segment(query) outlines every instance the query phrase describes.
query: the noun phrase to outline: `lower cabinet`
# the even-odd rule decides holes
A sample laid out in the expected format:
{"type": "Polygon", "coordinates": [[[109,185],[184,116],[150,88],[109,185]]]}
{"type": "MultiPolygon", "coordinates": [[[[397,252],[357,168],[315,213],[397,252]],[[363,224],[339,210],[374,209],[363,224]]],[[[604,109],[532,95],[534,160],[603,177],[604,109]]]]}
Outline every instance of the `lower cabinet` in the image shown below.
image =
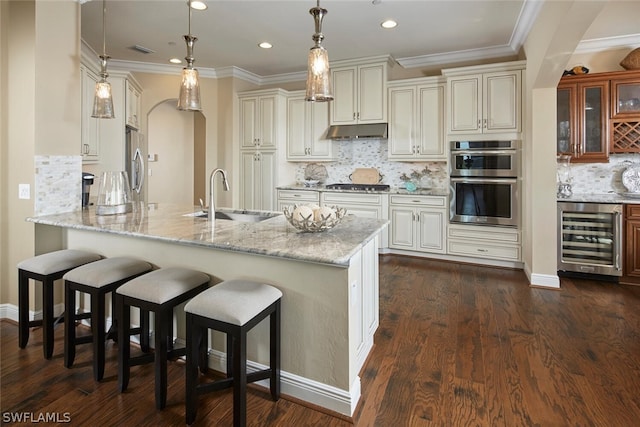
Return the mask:
{"type": "Polygon", "coordinates": [[[271,211],[275,210],[276,157],[275,151],[255,152],[251,152],[241,152],[241,171],[242,181],[241,198],[241,206],[243,209],[256,210],[267,210],[271,211]]]}
{"type": "Polygon", "coordinates": [[[277,191],[277,210],[282,212],[285,207],[290,207],[295,205],[312,204],[319,204],[320,201],[319,192],[311,190],[283,190],[281,189],[277,191]]]}
{"type": "Polygon", "coordinates": [[[446,233],[447,213],[446,196],[419,196],[391,195],[390,200],[390,227],[389,248],[434,253],[446,253],[446,233]]]}
{"type": "Polygon", "coordinates": [[[466,256],[483,258],[502,261],[513,261],[517,262],[521,261],[521,235],[519,230],[504,227],[469,225],[449,224],[448,231],[448,254],[455,255],[466,256]]]}
{"type": "Polygon", "coordinates": [[[624,236],[625,240],[624,249],[625,253],[624,260],[624,274],[619,283],[640,284],[640,204],[627,204],[625,207],[625,229],[624,236]]]}
{"type": "MultiPolygon", "coordinates": [[[[335,192],[322,192],[321,204],[330,206],[335,205],[346,209],[347,214],[363,217],[382,219],[389,219],[389,197],[387,194],[371,193],[357,193],[335,192]]],[[[383,230],[381,234],[380,244],[380,248],[384,249],[388,247],[388,226],[387,230],[383,230]]]]}

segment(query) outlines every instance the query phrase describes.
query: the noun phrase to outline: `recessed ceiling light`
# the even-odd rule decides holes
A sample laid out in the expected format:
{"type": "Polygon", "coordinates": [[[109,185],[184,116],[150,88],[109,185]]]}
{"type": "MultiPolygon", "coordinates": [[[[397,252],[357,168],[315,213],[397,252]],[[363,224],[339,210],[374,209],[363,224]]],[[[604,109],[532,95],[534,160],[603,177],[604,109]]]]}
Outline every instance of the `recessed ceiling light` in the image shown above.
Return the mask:
{"type": "Polygon", "coordinates": [[[272,44],[268,42],[260,42],[258,46],[264,49],[268,49],[272,48],[272,44]]]}
{"type": "Polygon", "coordinates": [[[390,29],[394,28],[398,25],[396,21],[392,20],[388,19],[390,20],[386,20],[381,23],[381,26],[386,29],[390,29]]]}
{"type": "Polygon", "coordinates": [[[191,8],[197,10],[206,10],[208,6],[203,2],[205,1],[196,0],[192,0],[190,3],[191,8]]]}
{"type": "Polygon", "coordinates": [[[182,63],[181,59],[177,58],[172,58],[168,61],[174,64],[178,64],[182,63]]]}

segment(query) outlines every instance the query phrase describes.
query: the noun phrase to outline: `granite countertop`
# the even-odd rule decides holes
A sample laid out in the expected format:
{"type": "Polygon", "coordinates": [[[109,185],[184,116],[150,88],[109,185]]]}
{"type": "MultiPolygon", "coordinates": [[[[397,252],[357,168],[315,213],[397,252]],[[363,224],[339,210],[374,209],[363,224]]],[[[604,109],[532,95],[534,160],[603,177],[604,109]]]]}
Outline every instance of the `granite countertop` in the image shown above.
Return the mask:
{"type": "Polygon", "coordinates": [[[292,185],[278,186],[277,189],[286,190],[298,190],[322,192],[331,192],[354,193],[365,193],[369,194],[373,193],[380,194],[393,194],[414,195],[437,196],[448,196],[448,190],[440,188],[418,188],[416,191],[410,192],[403,188],[396,187],[392,187],[388,190],[384,191],[366,190],[331,189],[327,189],[324,185],[313,187],[307,187],[302,185],[294,184],[292,185]]]}
{"type": "MultiPolygon", "coordinates": [[[[26,218],[30,222],[73,229],[101,232],[208,248],[284,258],[288,259],[347,267],[352,256],[366,243],[372,239],[387,226],[389,221],[346,215],[337,226],[330,230],[317,233],[302,233],[289,224],[284,215],[280,214],[258,223],[253,223],[216,219],[212,228],[207,218],[193,216],[199,209],[191,206],[162,204],[148,206],[142,205],[135,207],[134,212],[128,214],[101,216],[95,214],[95,207],[78,211],[26,218]]],[[[243,212],[235,210],[220,208],[220,212],[243,212]]]]}
{"type": "Polygon", "coordinates": [[[612,192],[608,193],[575,193],[571,196],[567,198],[557,198],[557,202],[571,202],[594,203],[603,203],[616,204],[620,203],[625,204],[640,204],[640,195],[631,197],[624,193],[621,194],[617,193],[612,192]]]}

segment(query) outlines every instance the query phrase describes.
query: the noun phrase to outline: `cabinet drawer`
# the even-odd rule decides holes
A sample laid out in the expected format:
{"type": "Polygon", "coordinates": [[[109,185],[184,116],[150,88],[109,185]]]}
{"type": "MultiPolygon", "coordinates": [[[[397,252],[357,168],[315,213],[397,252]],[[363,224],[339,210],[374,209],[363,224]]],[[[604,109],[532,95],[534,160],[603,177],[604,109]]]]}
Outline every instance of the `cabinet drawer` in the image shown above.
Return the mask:
{"type": "Polygon", "coordinates": [[[456,240],[450,239],[448,242],[448,253],[454,255],[459,255],[486,258],[511,261],[520,261],[520,247],[511,245],[493,245],[482,243],[471,242],[467,240],[456,240]]]}
{"type": "Polygon", "coordinates": [[[319,193],[316,191],[310,191],[282,190],[278,190],[278,199],[287,199],[287,201],[296,202],[319,202],[319,193]]]}
{"type": "Polygon", "coordinates": [[[342,203],[343,204],[347,203],[350,204],[370,204],[381,205],[383,196],[384,195],[378,194],[352,193],[325,192],[323,195],[323,204],[330,204],[334,203],[338,204],[342,203]]]}
{"type": "Polygon", "coordinates": [[[397,205],[395,204],[402,205],[423,206],[436,207],[446,207],[446,197],[442,196],[422,196],[400,195],[391,195],[390,198],[390,204],[397,205]]]}
{"type": "Polygon", "coordinates": [[[448,231],[449,238],[456,239],[466,239],[466,241],[470,240],[493,241],[497,243],[505,243],[520,244],[520,232],[517,230],[512,230],[499,227],[473,226],[460,226],[450,225],[448,231]]]}
{"type": "Polygon", "coordinates": [[[626,207],[626,218],[629,219],[640,219],[640,204],[627,204],[626,207]]]}

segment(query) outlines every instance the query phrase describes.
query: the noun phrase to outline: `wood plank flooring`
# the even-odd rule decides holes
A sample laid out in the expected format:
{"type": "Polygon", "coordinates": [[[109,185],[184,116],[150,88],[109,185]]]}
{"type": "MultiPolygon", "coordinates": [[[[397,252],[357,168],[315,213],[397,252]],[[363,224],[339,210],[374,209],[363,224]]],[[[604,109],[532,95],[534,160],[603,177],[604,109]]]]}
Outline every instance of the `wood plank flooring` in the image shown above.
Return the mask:
{"type": "MultiPolygon", "coordinates": [[[[530,288],[522,271],[485,267],[385,254],[380,259],[380,325],[375,337],[375,346],[361,374],[363,397],[352,421],[356,426],[638,426],[640,421],[640,287],[585,280],[563,278],[561,291],[530,288]]],[[[1,321],[0,404],[3,425],[8,414],[21,412],[70,414],[71,425],[130,426],[161,426],[184,425],[184,364],[177,362],[169,364],[167,409],[155,411],[152,365],[134,367],[127,393],[117,393],[117,346],[108,343],[105,381],[96,384],[92,379],[90,346],[80,346],[72,369],[63,368],[63,330],[57,327],[53,360],[43,358],[41,329],[34,329],[26,350],[17,348],[17,326],[9,321],[1,321]]],[[[351,422],[285,398],[273,403],[265,391],[251,387],[248,402],[248,425],[253,426],[351,426],[351,422]]],[[[200,397],[197,426],[232,426],[230,390],[200,397]]]]}

